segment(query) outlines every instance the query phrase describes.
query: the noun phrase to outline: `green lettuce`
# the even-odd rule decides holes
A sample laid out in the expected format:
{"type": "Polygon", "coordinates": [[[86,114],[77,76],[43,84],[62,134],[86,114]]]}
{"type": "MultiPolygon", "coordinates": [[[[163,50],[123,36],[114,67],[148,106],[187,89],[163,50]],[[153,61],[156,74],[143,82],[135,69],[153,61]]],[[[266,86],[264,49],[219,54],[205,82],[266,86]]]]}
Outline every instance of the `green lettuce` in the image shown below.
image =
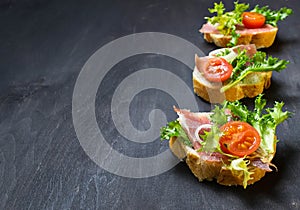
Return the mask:
{"type": "Polygon", "coordinates": [[[183,142],[186,145],[192,147],[191,141],[189,139],[183,128],[181,126],[178,120],[177,120],[169,122],[166,126],[165,126],[160,129],[160,138],[163,140],[168,140],[172,137],[180,137],[180,138],[183,142]]]}
{"type": "Polygon", "coordinates": [[[289,64],[289,61],[282,59],[280,59],[270,56],[267,57],[266,53],[261,51],[257,51],[252,57],[250,57],[246,54],[246,50],[238,51],[238,55],[233,61],[229,62],[231,63],[233,67],[233,71],[230,78],[229,78],[227,82],[220,90],[221,92],[225,92],[227,90],[231,88],[243,80],[248,75],[251,73],[256,72],[262,72],[275,71],[279,72],[284,69],[285,69],[287,64],[289,64]]]}
{"type": "Polygon", "coordinates": [[[292,9],[284,7],[279,9],[280,10],[272,10],[267,6],[260,7],[259,5],[256,5],[252,12],[256,12],[261,14],[265,16],[266,20],[266,24],[269,24],[275,27],[277,26],[277,22],[281,20],[284,20],[285,18],[293,13],[292,9]]]}
{"type": "Polygon", "coordinates": [[[237,0],[234,4],[235,5],[234,10],[229,12],[225,12],[225,8],[223,3],[222,2],[218,3],[214,3],[214,8],[210,8],[208,9],[210,13],[216,13],[216,15],[212,17],[205,17],[209,23],[213,24],[213,25],[217,24],[217,28],[220,32],[221,33],[225,35],[231,35],[232,37],[231,42],[230,40],[229,46],[235,46],[237,42],[240,35],[236,33],[236,25],[241,24],[242,22],[242,18],[241,16],[243,12],[249,8],[249,4],[240,3],[239,4],[237,0]]]}
{"type": "Polygon", "coordinates": [[[232,171],[232,172],[236,177],[243,176],[243,185],[244,189],[246,188],[249,180],[251,180],[251,174],[253,174],[253,172],[250,172],[248,168],[248,166],[250,162],[249,160],[245,160],[244,158],[239,158],[237,159],[233,159],[230,164],[227,168],[232,171]]]}

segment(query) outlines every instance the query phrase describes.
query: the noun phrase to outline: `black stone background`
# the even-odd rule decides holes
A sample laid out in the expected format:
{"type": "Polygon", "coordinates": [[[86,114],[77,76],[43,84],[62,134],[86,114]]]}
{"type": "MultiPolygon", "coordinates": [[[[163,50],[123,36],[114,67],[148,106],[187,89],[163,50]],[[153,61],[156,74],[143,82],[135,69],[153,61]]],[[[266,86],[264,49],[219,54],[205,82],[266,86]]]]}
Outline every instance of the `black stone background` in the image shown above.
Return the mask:
{"type": "MultiPolygon", "coordinates": [[[[225,187],[213,182],[198,182],[184,163],[180,163],[166,173],[153,177],[137,179],[120,177],[103,170],[87,156],[80,145],[75,133],[72,121],[72,94],[76,79],[86,61],[96,51],[104,45],[122,36],[140,32],[162,32],[176,35],[194,44],[206,53],[216,48],[213,44],[207,44],[197,30],[204,22],[204,17],[209,15],[207,8],[212,6],[212,2],[203,0],[176,1],[158,0],[130,1],[62,0],[1,0],[0,5],[0,188],[0,209],[300,209],[299,155],[300,149],[299,139],[300,77],[298,64],[300,56],[299,32],[300,2],[295,0],[263,1],[247,1],[252,7],[257,4],[270,6],[275,9],[285,6],[292,8],[295,13],[285,21],[280,23],[278,35],[272,47],[263,50],[272,55],[291,61],[287,69],[280,73],[274,73],[271,87],[264,93],[270,104],[275,100],[286,102],[285,109],[294,112],[294,116],[278,127],[279,142],[273,163],[278,167],[278,172],[269,173],[260,181],[244,190],[240,187],[225,187]]],[[[143,145],[122,139],[114,128],[109,115],[111,98],[116,85],[129,74],[140,69],[153,67],[166,69],[181,76],[192,89],[191,72],[185,65],[166,56],[148,54],[131,57],[119,63],[107,74],[98,91],[96,102],[96,113],[99,126],[104,130],[109,142],[114,144],[114,149],[127,155],[139,157],[155,155],[167,149],[167,143],[159,140],[143,145]],[[103,124],[102,117],[107,117],[109,124],[103,124]]],[[[149,128],[147,113],[154,108],[161,108],[171,121],[177,117],[170,108],[177,102],[164,92],[149,89],[135,96],[130,108],[136,111],[131,123],[141,130],[149,128]]],[[[197,97],[200,111],[208,111],[211,106],[197,97]]],[[[224,1],[227,8],[232,8],[232,1],[224,1]]],[[[245,103],[251,106],[252,100],[245,99],[245,103]]]]}

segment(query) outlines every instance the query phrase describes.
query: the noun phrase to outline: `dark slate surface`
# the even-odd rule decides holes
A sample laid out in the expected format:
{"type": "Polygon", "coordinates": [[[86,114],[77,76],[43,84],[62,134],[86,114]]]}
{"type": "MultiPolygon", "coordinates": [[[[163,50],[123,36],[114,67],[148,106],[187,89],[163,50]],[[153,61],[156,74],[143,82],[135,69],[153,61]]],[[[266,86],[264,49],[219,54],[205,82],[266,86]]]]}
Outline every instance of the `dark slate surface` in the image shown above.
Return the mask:
{"type": "MultiPolygon", "coordinates": [[[[300,209],[299,155],[300,149],[299,139],[300,77],[299,70],[300,38],[299,13],[300,3],[296,1],[273,1],[247,1],[253,6],[258,3],[262,5],[269,4],[274,8],[285,6],[293,8],[295,14],[279,24],[280,30],[273,46],[265,51],[275,56],[290,60],[288,68],[280,74],[274,73],[271,88],[264,93],[270,104],[274,100],[285,101],[285,108],[294,113],[294,117],[278,127],[279,142],[274,163],[278,168],[278,172],[269,173],[260,181],[244,190],[240,187],[225,187],[212,182],[199,183],[184,163],[180,163],[167,172],[151,177],[138,179],[119,176],[104,170],[91,160],[81,146],[75,132],[72,119],[72,96],[76,80],[84,64],[92,54],[104,45],[122,36],[140,32],[162,32],[178,36],[194,44],[206,53],[215,48],[213,45],[205,43],[197,30],[204,21],[203,17],[208,15],[207,8],[213,4],[209,1],[93,1],[67,0],[63,1],[27,0],[5,0],[0,2],[0,23],[1,27],[0,40],[0,69],[1,73],[0,88],[0,209],[184,209],[300,209]]],[[[95,104],[97,121],[108,141],[116,151],[132,157],[146,157],[156,155],[167,149],[167,144],[158,140],[145,144],[134,143],[122,137],[116,130],[110,116],[110,103],[115,88],[127,76],[140,69],[154,67],[168,70],[178,75],[192,88],[191,71],[183,64],[166,56],[151,54],[132,56],[117,64],[106,76],[98,90],[95,104]]],[[[177,102],[165,92],[150,89],[141,92],[133,100],[130,107],[131,124],[142,130],[149,128],[148,113],[155,108],[161,108],[166,114],[169,121],[177,118],[170,108],[177,102]]],[[[196,97],[201,111],[208,111],[211,106],[196,97]]],[[[251,105],[251,100],[245,100],[246,104],[251,105]]]]}

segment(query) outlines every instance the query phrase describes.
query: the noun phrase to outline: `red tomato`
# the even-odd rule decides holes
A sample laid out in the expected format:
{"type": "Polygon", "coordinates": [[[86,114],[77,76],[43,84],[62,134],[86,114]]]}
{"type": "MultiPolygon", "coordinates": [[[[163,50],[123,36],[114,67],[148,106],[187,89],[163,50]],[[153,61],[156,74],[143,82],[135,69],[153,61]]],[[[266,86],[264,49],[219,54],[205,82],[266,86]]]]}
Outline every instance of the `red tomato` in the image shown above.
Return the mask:
{"type": "Polygon", "coordinates": [[[265,22],[265,16],[264,16],[261,14],[254,12],[244,12],[242,15],[242,22],[246,28],[252,29],[255,28],[259,28],[263,26],[265,22]]]}
{"type": "Polygon", "coordinates": [[[216,58],[209,58],[207,67],[204,70],[204,75],[206,79],[212,82],[221,82],[225,81],[230,78],[233,68],[231,64],[223,58],[219,57],[214,57],[216,58]]]}
{"type": "Polygon", "coordinates": [[[221,136],[219,141],[221,149],[223,152],[237,156],[242,157],[250,154],[257,150],[260,144],[261,140],[261,138],[259,134],[256,129],[249,124],[245,122],[239,121],[230,121],[222,126],[220,129],[223,133],[223,135],[221,136]]]}

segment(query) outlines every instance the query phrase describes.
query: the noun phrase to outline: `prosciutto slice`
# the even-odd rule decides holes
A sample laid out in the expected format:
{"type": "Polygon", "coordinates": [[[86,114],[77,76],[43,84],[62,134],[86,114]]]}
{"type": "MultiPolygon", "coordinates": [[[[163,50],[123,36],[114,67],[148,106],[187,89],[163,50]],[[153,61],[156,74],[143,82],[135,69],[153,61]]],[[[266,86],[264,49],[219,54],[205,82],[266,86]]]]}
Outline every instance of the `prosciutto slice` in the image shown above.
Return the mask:
{"type": "Polygon", "coordinates": [[[255,44],[250,44],[248,45],[239,45],[235,47],[232,48],[233,52],[234,51],[237,55],[240,49],[240,51],[246,50],[246,54],[250,57],[252,57],[257,51],[255,44]]]}
{"type": "MultiPolygon", "coordinates": [[[[277,28],[272,26],[268,24],[266,24],[260,28],[252,29],[248,29],[241,25],[237,25],[236,28],[236,33],[243,35],[251,34],[255,35],[254,34],[262,33],[270,31],[277,30],[277,28]]],[[[199,31],[202,33],[209,33],[216,34],[220,34],[220,33],[216,27],[216,26],[213,25],[209,23],[205,23],[199,31]]]]}
{"type": "MultiPolygon", "coordinates": [[[[195,113],[188,111],[190,110],[183,109],[179,109],[175,107],[174,108],[174,109],[177,113],[179,117],[178,119],[180,124],[185,131],[189,138],[195,150],[197,150],[201,148],[201,144],[200,144],[202,140],[199,138],[199,134],[203,133],[204,135],[204,130],[209,132],[211,125],[212,125],[210,120],[209,117],[211,113],[210,112],[202,113],[195,113]]],[[[206,161],[215,162],[219,162],[223,161],[228,158],[227,157],[217,152],[210,153],[206,152],[198,152],[198,153],[202,160],[206,161]]]]}
{"type": "Polygon", "coordinates": [[[213,24],[206,23],[205,25],[204,23],[202,27],[199,31],[202,33],[211,33],[218,34],[220,33],[215,26],[211,25],[213,24]]]}
{"type": "Polygon", "coordinates": [[[208,62],[208,61],[211,56],[197,57],[199,56],[195,55],[195,62],[196,68],[198,71],[203,73],[205,71],[203,70],[207,68],[209,63],[208,62]]]}
{"type": "Polygon", "coordinates": [[[272,170],[270,167],[270,163],[265,163],[263,162],[259,159],[254,159],[256,160],[252,160],[251,163],[252,165],[259,168],[264,170],[268,172],[271,172],[272,170]]]}
{"type": "Polygon", "coordinates": [[[188,111],[190,110],[183,109],[179,109],[175,107],[174,106],[175,113],[176,111],[179,117],[178,119],[180,124],[185,131],[189,138],[195,150],[199,149],[201,146],[199,140],[199,132],[204,132],[200,130],[198,128],[204,127],[202,129],[206,129],[210,128],[211,124],[208,113],[195,113],[188,111]],[[198,133],[195,132],[198,130],[198,133]]]}

